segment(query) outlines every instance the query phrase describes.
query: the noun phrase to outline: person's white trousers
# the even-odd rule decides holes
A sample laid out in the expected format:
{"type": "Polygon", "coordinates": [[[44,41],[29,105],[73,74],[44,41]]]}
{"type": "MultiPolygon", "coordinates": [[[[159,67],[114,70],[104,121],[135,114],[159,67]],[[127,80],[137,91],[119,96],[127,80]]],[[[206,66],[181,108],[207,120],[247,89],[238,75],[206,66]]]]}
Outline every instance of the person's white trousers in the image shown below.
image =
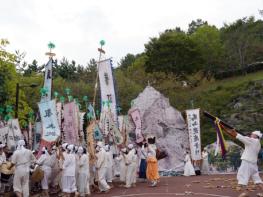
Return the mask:
{"type": "Polygon", "coordinates": [[[250,178],[250,176],[255,184],[263,183],[259,175],[257,163],[252,163],[245,160],[242,160],[242,162],[237,174],[237,176],[238,184],[243,185],[247,185],[249,181],[250,178]]]}

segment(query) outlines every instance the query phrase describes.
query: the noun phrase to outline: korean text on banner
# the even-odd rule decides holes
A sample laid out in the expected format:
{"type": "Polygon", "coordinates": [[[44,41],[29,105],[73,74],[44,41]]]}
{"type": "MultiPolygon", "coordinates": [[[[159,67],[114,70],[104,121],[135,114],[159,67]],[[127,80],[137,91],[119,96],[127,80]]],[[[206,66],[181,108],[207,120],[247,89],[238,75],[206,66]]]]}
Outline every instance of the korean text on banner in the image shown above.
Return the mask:
{"type": "Polygon", "coordinates": [[[65,142],[73,144],[78,144],[78,138],[79,140],[78,131],[78,123],[76,122],[76,118],[78,115],[77,111],[75,110],[77,109],[74,102],[69,102],[71,103],[66,103],[64,106],[64,124],[63,131],[65,135],[65,142]]]}
{"type": "Polygon", "coordinates": [[[139,110],[137,109],[136,109],[132,111],[131,110],[130,114],[135,125],[135,126],[136,142],[138,143],[142,142],[144,138],[143,139],[142,132],[142,124],[139,110]]]}
{"type": "Polygon", "coordinates": [[[106,112],[110,111],[113,115],[113,119],[115,123],[117,123],[117,119],[116,102],[116,97],[115,93],[114,80],[112,70],[112,61],[111,59],[107,59],[107,60],[100,61],[98,64],[98,69],[100,85],[101,93],[101,100],[103,104],[102,105],[101,112],[106,111],[106,112]],[[109,104],[104,104],[107,103],[109,104]]]}
{"type": "Polygon", "coordinates": [[[200,128],[200,109],[194,109],[190,110],[186,110],[187,119],[187,123],[189,134],[189,139],[191,154],[192,160],[201,160],[201,147],[200,128]]]}
{"type": "Polygon", "coordinates": [[[38,103],[40,114],[42,122],[42,127],[43,131],[42,135],[42,139],[48,142],[52,142],[57,140],[57,139],[60,135],[60,130],[57,117],[55,100],[50,100],[52,101],[49,101],[38,103]]]}

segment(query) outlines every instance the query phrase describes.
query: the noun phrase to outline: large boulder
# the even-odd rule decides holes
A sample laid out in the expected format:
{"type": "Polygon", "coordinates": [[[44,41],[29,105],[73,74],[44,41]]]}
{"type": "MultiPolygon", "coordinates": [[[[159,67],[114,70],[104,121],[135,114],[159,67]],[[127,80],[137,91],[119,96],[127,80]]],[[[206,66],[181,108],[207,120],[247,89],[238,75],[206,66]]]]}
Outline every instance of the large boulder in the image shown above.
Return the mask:
{"type": "Polygon", "coordinates": [[[142,132],[145,137],[148,135],[152,135],[156,136],[157,140],[157,147],[161,150],[166,152],[168,156],[166,158],[159,161],[159,170],[167,170],[182,171],[184,166],[184,160],[185,150],[189,148],[189,144],[188,133],[185,122],[180,112],[170,105],[169,99],[165,97],[151,86],[147,86],[144,90],[137,98],[133,100],[133,105],[130,111],[137,109],[140,111],[140,115],[142,122],[142,132]]]}

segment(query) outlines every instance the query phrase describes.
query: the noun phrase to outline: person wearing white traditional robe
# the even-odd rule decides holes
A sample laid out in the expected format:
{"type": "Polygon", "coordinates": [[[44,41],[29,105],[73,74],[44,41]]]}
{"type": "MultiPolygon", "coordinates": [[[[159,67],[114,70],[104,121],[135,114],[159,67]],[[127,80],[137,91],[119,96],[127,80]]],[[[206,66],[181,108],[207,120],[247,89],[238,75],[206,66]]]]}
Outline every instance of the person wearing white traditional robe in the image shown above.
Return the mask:
{"type": "Polygon", "coordinates": [[[104,148],[106,152],[106,180],[108,184],[111,184],[110,188],[111,186],[112,188],[113,174],[113,164],[114,166],[113,156],[112,152],[110,150],[110,146],[108,145],[107,144],[104,148]]]}
{"type": "Polygon", "coordinates": [[[205,147],[204,150],[202,152],[202,162],[201,173],[204,174],[209,174],[209,166],[208,157],[208,153],[205,147]]]}
{"type": "Polygon", "coordinates": [[[11,164],[10,168],[15,167],[14,177],[13,182],[13,187],[14,191],[18,197],[29,197],[29,179],[30,165],[36,160],[32,152],[24,147],[25,145],[25,141],[23,140],[19,140],[18,142],[17,149],[12,156],[11,160],[11,164]]]}
{"type": "Polygon", "coordinates": [[[41,186],[43,191],[44,196],[49,196],[49,186],[51,174],[51,167],[52,163],[51,162],[51,158],[46,148],[47,147],[43,147],[42,149],[42,153],[40,157],[39,158],[36,163],[38,164],[43,171],[44,172],[44,176],[41,182],[41,186]]]}
{"type": "Polygon", "coordinates": [[[184,172],[184,176],[191,176],[196,175],[195,172],[194,167],[193,167],[189,153],[187,151],[185,158],[184,162],[185,160],[184,172]]]}
{"type": "Polygon", "coordinates": [[[65,196],[70,196],[71,193],[77,193],[76,182],[75,174],[76,162],[74,151],[74,145],[70,144],[72,145],[68,145],[67,150],[68,148],[68,154],[65,154],[64,158],[63,167],[62,186],[62,191],[67,195],[65,196]]]}
{"type": "Polygon", "coordinates": [[[98,174],[98,181],[100,192],[108,192],[110,188],[106,181],[106,177],[107,161],[106,151],[104,150],[102,142],[98,142],[96,148],[97,151],[96,156],[97,160],[96,161],[96,170],[98,174]]]}
{"type": "Polygon", "coordinates": [[[126,182],[126,176],[127,172],[126,159],[128,152],[126,148],[122,148],[119,156],[117,159],[120,163],[120,182],[123,184],[120,186],[124,186],[126,182]]]}
{"type": "Polygon", "coordinates": [[[129,144],[128,146],[129,152],[126,159],[127,172],[126,175],[126,183],[125,188],[129,188],[133,185],[134,187],[136,183],[136,172],[137,160],[137,156],[136,151],[133,146],[133,144],[129,144]]]}
{"type": "Polygon", "coordinates": [[[236,138],[240,141],[245,145],[245,149],[241,157],[242,163],[241,161],[241,166],[239,167],[237,175],[238,185],[241,186],[246,186],[248,183],[250,178],[252,178],[252,179],[255,184],[259,184],[263,189],[262,185],[263,183],[259,175],[257,163],[258,158],[258,154],[261,148],[260,139],[262,135],[260,131],[255,131],[251,133],[250,137],[241,135],[242,134],[236,134],[236,138]]]}
{"type": "Polygon", "coordinates": [[[78,174],[78,191],[80,194],[80,196],[90,195],[90,191],[89,178],[90,174],[89,169],[89,154],[81,147],[79,147],[78,150],[79,161],[78,163],[79,167],[78,174]]]}

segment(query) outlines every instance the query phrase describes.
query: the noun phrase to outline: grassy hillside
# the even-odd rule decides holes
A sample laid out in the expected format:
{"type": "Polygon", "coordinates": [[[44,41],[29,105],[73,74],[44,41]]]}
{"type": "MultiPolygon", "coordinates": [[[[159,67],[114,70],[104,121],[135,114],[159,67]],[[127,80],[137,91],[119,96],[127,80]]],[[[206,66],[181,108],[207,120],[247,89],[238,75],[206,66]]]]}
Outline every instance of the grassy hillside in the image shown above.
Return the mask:
{"type": "MultiPolygon", "coordinates": [[[[263,130],[263,71],[251,74],[231,78],[219,81],[206,82],[195,88],[188,87],[175,90],[170,92],[168,96],[172,105],[181,111],[188,109],[193,107],[208,111],[224,120],[237,129],[245,133],[254,130],[263,130]]],[[[216,137],[215,130],[213,127],[211,122],[206,118],[202,116],[201,118],[202,140],[204,145],[214,141],[216,137]]]]}

